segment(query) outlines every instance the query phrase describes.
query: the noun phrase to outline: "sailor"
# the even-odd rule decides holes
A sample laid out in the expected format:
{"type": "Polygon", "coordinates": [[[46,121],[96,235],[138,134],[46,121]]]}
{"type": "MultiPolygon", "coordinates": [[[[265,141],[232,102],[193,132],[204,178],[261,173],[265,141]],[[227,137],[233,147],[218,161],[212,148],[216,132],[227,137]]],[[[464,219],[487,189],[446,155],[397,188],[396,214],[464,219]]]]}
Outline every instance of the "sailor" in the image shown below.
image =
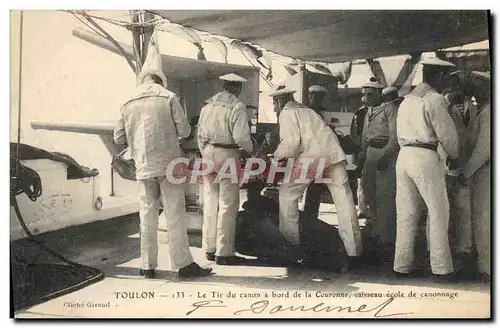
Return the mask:
{"type": "MultiPolygon", "coordinates": [[[[295,101],[293,97],[294,91],[281,86],[276,91],[270,94],[273,99],[274,108],[278,116],[280,135],[280,142],[273,156],[275,160],[293,159],[294,165],[291,176],[297,177],[293,170],[302,171],[301,160],[312,161],[324,160],[324,170],[321,176],[334,181],[326,184],[336,205],[339,225],[339,233],[349,257],[357,257],[361,255],[362,249],[361,236],[352,193],[349,183],[346,169],[347,161],[336,135],[317,112],[295,101]]],[[[298,201],[310,183],[305,180],[297,182],[294,178],[282,184],[279,190],[279,228],[284,237],[294,245],[300,246],[298,201]]]]}
{"type": "Polygon", "coordinates": [[[356,159],[358,176],[360,177],[358,187],[358,200],[360,213],[359,214],[360,218],[365,218],[370,238],[373,234],[373,226],[375,215],[373,207],[375,202],[375,181],[373,174],[377,172],[372,170],[365,171],[364,168],[366,160],[366,155],[367,147],[365,137],[365,129],[368,118],[373,112],[373,107],[377,107],[381,105],[382,101],[382,96],[381,92],[385,85],[380,84],[376,79],[372,77],[369,82],[362,85],[362,97],[364,106],[359,110],[366,112],[363,116],[362,126],[360,138],[361,149],[356,159]],[[365,175],[368,173],[373,175],[368,178],[374,181],[370,184],[365,175]],[[362,108],[366,106],[366,111],[362,108]]]}
{"type": "Polygon", "coordinates": [[[381,102],[383,85],[377,82],[369,82],[362,86],[364,95],[369,106],[363,127],[361,160],[359,164],[362,168],[361,179],[361,187],[363,194],[363,198],[368,209],[368,217],[367,224],[371,229],[374,245],[380,251],[376,259],[385,260],[382,251],[389,255],[393,248],[395,242],[396,216],[395,194],[396,190],[396,179],[395,166],[399,149],[396,130],[397,106],[392,102],[381,102]]]}
{"type": "Polygon", "coordinates": [[[220,171],[229,160],[237,164],[233,167],[240,168],[242,156],[249,156],[253,149],[247,115],[246,107],[239,98],[243,84],[248,80],[236,74],[232,73],[219,77],[223,82],[223,90],[207,100],[205,105],[201,110],[198,128],[198,146],[203,158],[211,161],[214,165],[214,172],[218,176],[210,175],[204,175],[204,188],[203,237],[202,246],[206,253],[207,259],[211,261],[215,260],[218,265],[236,265],[243,261],[243,258],[235,256],[235,233],[237,216],[240,204],[240,189],[239,182],[229,178],[218,179],[217,176],[222,177],[225,172],[220,171]]]}
{"type": "MultiPolygon", "coordinates": [[[[327,190],[323,184],[319,184],[312,182],[307,189],[306,194],[304,207],[304,211],[308,217],[313,219],[318,218],[319,214],[319,210],[321,202],[321,198],[323,191],[327,190]]],[[[308,97],[309,105],[307,105],[322,117],[322,111],[324,111],[323,102],[327,94],[327,90],[325,87],[318,85],[312,85],[308,90],[308,97]]]]}
{"type": "Polygon", "coordinates": [[[366,98],[362,95],[361,100],[362,106],[354,112],[354,114],[350,127],[350,134],[352,138],[360,148],[361,146],[361,140],[365,117],[368,110],[368,106],[366,102],[366,98]]]}
{"type": "Polygon", "coordinates": [[[185,185],[171,183],[166,176],[169,163],[181,156],[181,150],[179,144],[179,138],[185,138],[189,136],[191,129],[184,110],[175,94],[166,89],[168,83],[162,71],[145,71],[141,77],[141,83],[138,87],[135,94],[121,109],[121,117],[114,130],[114,139],[117,144],[127,144],[131,151],[132,156],[136,166],[136,176],[139,187],[139,202],[142,269],[141,274],[148,278],[155,278],[155,269],[158,264],[158,245],[157,234],[160,198],[165,206],[164,210],[166,219],[168,244],[170,259],[174,268],[180,268],[178,274],[180,278],[205,276],[211,273],[211,269],[204,269],[194,262],[189,247],[186,222],[187,218],[185,212],[185,185]]]}
{"type": "Polygon", "coordinates": [[[322,111],[327,110],[323,107],[323,103],[325,98],[327,94],[327,90],[325,87],[318,85],[312,85],[308,90],[308,106],[319,114],[320,114],[320,116],[322,111]]]}
{"type": "Polygon", "coordinates": [[[423,81],[405,98],[398,109],[397,128],[398,141],[401,148],[397,161],[396,169],[397,179],[397,194],[396,198],[397,212],[397,231],[394,270],[397,277],[412,275],[415,252],[414,248],[419,218],[419,200],[423,198],[428,210],[428,216],[427,220],[428,232],[427,237],[430,250],[430,261],[432,272],[438,281],[448,281],[454,278],[454,270],[448,237],[449,211],[449,205],[446,190],[444,167],[440,161],[437,151],[438,142],[442,146],[451,163],[456,162],[458,157],[458,138],[454,123],[447,110],[447,105],[444,98],[440,93],[444,86],[447,71],[452,68],[454,64],[438,59],[423,60],[423,81]]]}
{"type": "Polygon", "coordinates": [[[446,155],[441,147],[438,148],[442,160],[445,167],[447,188],[450,205],[450,236],[452,251],[455,250],[455,265],[458,272],[466,274],[470,271],[469,264],[471,259],[473,240],[472,236],[471,207],[469,186],[458,183],[458,177],[463,171],[469,152],[467,142],[467,131],[471,129],[477,117],[477,109],[471,99],[472,94],[466,84],[466,75],[464,71],[457,71],[450,74],[449,93],[445,94],[445,99],[449,105],[448,110],[455,124],[457,131],[459,143],[459,159],[457,167],[451,169],[446,161],[446,155]]]}
{"type": "Polygon", "coordinates": [[[468,134],[471,147],[467,162],[464,167],[463,173],[460,177],[461,183],[470,185],[471,203],[471,213],[475,244],[478,255],[478,270],[480,280],[489,284],[491,273],[491,206],[490,202],[491,192],[491,112],[490,77],[489,73],[472,71],[467,83],[471,86],[472,92],[479,108],[476,119],[471,126],[468,134]]]}
{"type": "Polygon", "coordinates": [[[358,150],[353,156],[353,164],[360,168],[357,172],[357,194],[358,212],[358,216],[360,219],[364,218],[364,219],[368,218],[368,209],[364,200],[362,187],[361,184],[361,168],[359,165],[360,156],[361,152],[361,141],[364,124],[365,117],[368,110],[368,107],[366,103],[366,99],[363,95],[361,98],[362,106],[356,110],[352,119],[350,129],[350,135],[352,139],[358,148],[358,150]]]}

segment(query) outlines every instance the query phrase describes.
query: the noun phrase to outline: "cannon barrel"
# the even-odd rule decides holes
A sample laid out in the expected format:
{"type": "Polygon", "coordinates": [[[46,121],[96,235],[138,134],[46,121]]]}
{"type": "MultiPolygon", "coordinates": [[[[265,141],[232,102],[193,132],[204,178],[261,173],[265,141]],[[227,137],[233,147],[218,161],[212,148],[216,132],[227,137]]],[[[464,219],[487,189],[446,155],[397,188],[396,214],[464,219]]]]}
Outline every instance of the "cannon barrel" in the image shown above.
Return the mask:
{"type": "MultiPolygon", "coordinates": [[[[116,54],[123,56],[123,53],[110,41],[103,37],[99,35],[85,30],[80,28],[75,28],[72,32],[73,36],[110,51],[116,54]]],[[[124,44],[120,42],[119,44],[125,51],[128,56],[134,61],[134,53],[133,48],[129,45],[124,44]]]]}
{"type": "Polygon", "coordinates": [[[114,129],[115,123],[111,122],[65,122],[43,121],[31,121],[31,127],[36,130],[45,130],[60,131],[80,133],[90,134],[105,135],[112,135],[114,129]]]}

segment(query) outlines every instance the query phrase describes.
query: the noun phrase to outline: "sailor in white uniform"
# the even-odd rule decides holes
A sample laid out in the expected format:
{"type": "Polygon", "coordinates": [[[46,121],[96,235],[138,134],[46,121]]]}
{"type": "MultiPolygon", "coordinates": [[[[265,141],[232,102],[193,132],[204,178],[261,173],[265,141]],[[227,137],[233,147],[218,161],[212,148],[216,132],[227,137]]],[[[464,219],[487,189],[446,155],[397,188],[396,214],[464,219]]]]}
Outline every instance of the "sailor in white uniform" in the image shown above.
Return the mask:
{"type": "MultiPolygon", "coordinates": [[[[198,128],[198,146],[203,158],[214,163],[215,173],[219,174],[224,164],[231,160],[236,163],[235,167],[239,169],[242,154],[249,155],[253,149],[248,121],[246,105],[239,99],[243,84],[248,80],[236,74],[231,73],[220,77],[223,81],[223,90],[206,101],[206,105],[201,110],[198,128]]],[[[204,178],[204,186],[203,239],[202,246],[206,253],[207,259],[212,260],[221,265],[234,265],[242,262],[243,258],[235,257],[235,230],[240,198],[240,188],[239,181],[227,178],[217,180],[217,176],[207,174],[204,178]]]]}
{"type": "MultiPolygon", "coordinates": [[[[348,256],[357,258],[362,252],[362,241],[352,192],[349,183],[346,169],[347,161],[336,135],[317,112],[295,101],[292,94],[296,92],[285,88],[281,88],[269,95],[273,98],[275,110],[279,116],[280,142],[273,156],[277,160],[294,159],[294,165],[293,169],[299,172],[304,168],[299,160],[304,159],[316,161],[323,159],[325,164],[322,176],[326,179],[331,179],[332,183],[326,183],[336,206],[339,225],[339,232],[348,256]]],[[[300,245],[298,201],[310,183],[300,182],[294,180],[300,177],[292,173],[293,180],[284,182],[279,189],[279,212],[280,231],[293,245],[300,245]]]]}
{"type": "Polygon", "coordinates": [[[122,106],[121,117],[114,130],[114,139],[117,144],[127,144],[130,150],[136,166],[136,176],[139,187],[139,201],[142,269],[141,273],[147,278],[154,278],[156,268],[158,264],[158,233],[159,205],[160,197],[163,203],[167,227],[168,248],[171,262],[174,269],[179,268],[178,277],[191,277],[210,275],[211,269],[203,269],[193,261],[188,242],[185,207],[185,184],[172,184],[167,176],[168,164],[182,156],[178,138],[185,138],[189,136],[191,129],[185,112],[176,95],[167,89],[167,80],[162,71],[146,71],[142,76],[142,80],[133,97],[122,106]]]}
{"type": "Polygon", "coordinates": [[[397,186],[396,204],[397,208],[397,231],[394,270],[398,276],[405,276],[413,272],[415,238],[420,217],[419,204],[422,197],[428,209],[428,243],[430,250],[430,256],[431,268],[434,275],[441,280],[448,280],[453,277],[454,268],[448,239],[449,205],[446,188],[444,167],[440,161],[437,151],[438,143],[442,146],[451,163],[456,162],[458,158],[458,135],[453,121],[448,112],[444,97],[439,93],[444,87],[447,71],[455,65],[438,59],[430,59],[423,62],[423,81],[405,98],[398,109],[397,128],[398,141],[401,148],[396,164],[397,186]]]}

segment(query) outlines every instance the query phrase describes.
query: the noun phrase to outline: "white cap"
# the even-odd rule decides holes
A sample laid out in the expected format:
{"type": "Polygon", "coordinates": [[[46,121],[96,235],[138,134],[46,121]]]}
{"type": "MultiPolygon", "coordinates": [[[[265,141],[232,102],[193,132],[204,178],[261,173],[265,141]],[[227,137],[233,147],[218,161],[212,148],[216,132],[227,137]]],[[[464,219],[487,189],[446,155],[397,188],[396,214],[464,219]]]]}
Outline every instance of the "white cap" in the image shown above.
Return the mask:
{"type": "Polygon", "coordinates": [[[458,71],[454,71],[450,73],[450,76],[456,76],[462,78],[464,75],[465,77],[466,72],[463,70],[456,70],[458,71]]]}
{"type": "Polygon", "coordinates": [[[452,72],[451,71],[450,75],[458,75],[463,74],[466,72],[463,70],[457,70],[452,72]]]}
{"type": "Polygon", "coordinates": [[[247,79],[244,78],[236,74],[232,73],[231,73],[219,77],[219,79],[226,81],[233,82],[237,82],[242,83],[247,82],[247,79]]]}
{"type": "Polygon", "coordinates": [[[383,88],[382,94],[385,95],[392,92],[396,92],[397,94],[398,90],[396,87],[392,86],[391,86],[389,87],[388,87],[384,89],[383,88]]]}
{"type": "Polygon", "coordinates": [[[276,91],[268,95],[271,97],[275,97],[288,94],[293,94],[297,91],[290,89],[289,89],[284,86],[279,86],[276,91]]]}
{"type": "Polygon", "coordinates": [[[362,85],[362,88],[367,88],[384,89],[385,87],[385,86],[374,79],[370,79],[370,82],[368,82],[362,85]]]}
{"type": "Polygon", "coordinates": [[[434,66],[455,67],[456,67],[456,65],[450,62],[442,60],[438,58],[427,58],[429,59],[424,59],[419,62],[423,65],[434,66]]]}
{"type": "Polygon", "coordinates": [[[322,86],[318,85],[314,85],[310,87],[309,87],[308,91],[311,92],[316,92],[321,93],[319,92],[326,93],[327,93],[327,89],[322,86]]]}

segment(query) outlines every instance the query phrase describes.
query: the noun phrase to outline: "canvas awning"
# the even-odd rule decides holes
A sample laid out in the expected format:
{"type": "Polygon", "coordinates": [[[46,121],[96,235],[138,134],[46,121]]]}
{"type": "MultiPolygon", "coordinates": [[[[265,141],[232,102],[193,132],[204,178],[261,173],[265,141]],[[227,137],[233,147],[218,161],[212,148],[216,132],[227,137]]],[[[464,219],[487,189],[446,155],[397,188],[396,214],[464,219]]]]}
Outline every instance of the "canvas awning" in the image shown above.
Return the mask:
{"type": "Polygon", "coordinates": [[[484,50],[478,50],[456,51],[439,51],[437,54],[439,58],[452,62],[458,67],[456,68],[472,71],[476,70],[481,71],[491,71],[490,52],[488,48],[484,50]]]}
{"type": "MultiPolygon", "coordinates": [[[[258,69],[250,66],[245,66],[225,63],[201,61],[195,59],[172,56],[161,54],[163,71],[167,75],[168,79],[189,80],[194,80],[203,77],[203,79],[217,79],[221,75],[236,71],[246,76],[247,74],[251,75],[258,71],[258,69]]],[[[92,32],[80,28],[76,28],[72,31],[74,36],[120,55],[123,55],[115,45],[105,38],[92,32]]],[[[118,43],[125,51],[127,55],[133,58],[133,47],[122,43],[118,43]]]]}
{"type": "Polygon", "coordinates": [[[334,62],[342,62],[357,59],[374,58],[405,54],[417,51],[431,51],[488,39],[488,11],[366,11],[320,10],[316,11],[280,10],[222,10],[218,11],[174,10],[153,10],[158,14],[172,22],[214,34],[249,42],[272,52],[294,58],[313,61],[334,62]]]}

